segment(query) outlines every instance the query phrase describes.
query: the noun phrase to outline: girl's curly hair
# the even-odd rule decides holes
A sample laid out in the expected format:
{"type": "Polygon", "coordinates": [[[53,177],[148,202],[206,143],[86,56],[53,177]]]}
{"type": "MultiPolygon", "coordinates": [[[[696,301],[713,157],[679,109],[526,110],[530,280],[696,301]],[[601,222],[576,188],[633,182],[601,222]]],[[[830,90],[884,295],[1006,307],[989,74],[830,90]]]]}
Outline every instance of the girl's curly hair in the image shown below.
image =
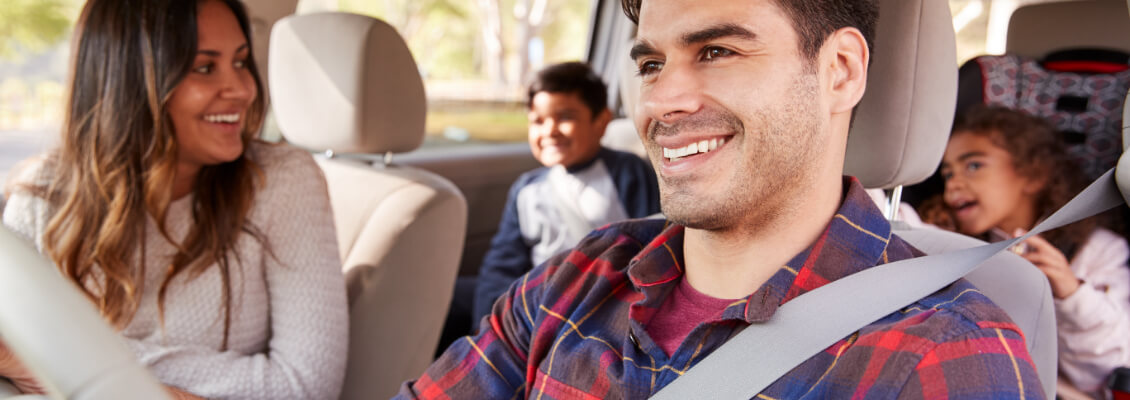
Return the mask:
{"type": "MultiPolygon", "coordinates": [[[[1086,183],[1082,170],[1066,152],[1060,134],[1045,120],[1019,111],[997,106],[990,107],[978,106],[967,112],[955,122],[952,135],[971,134],[987,137],[991,142],[1011,155],[1014,168],[1020,176],[1044,181],[1044,186],[1036,196],[1036,209],[1038,218],[1045,218],[1061,207],[1082,190],[1086,183]]],[[[1097,226],[1093,217],[1043,234],[1046,239],[1058,248],[1070,259],[1097,226]]]]}

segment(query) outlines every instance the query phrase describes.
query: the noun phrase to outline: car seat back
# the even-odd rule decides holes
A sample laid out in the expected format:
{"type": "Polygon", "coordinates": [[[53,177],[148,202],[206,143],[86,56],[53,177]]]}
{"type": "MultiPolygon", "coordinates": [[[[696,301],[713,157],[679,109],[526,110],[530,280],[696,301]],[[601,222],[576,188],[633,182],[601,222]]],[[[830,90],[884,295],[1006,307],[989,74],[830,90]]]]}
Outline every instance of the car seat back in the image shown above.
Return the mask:
{"type": "Polygon", "coordinates": [[[403,381],[417,378],[432,360],[452,294],[465,236],[467,209],[465,198],[452,183],[433,173],[392,163],[392,153],[415,150],[423,141],[426,104],[423,83],[408,47],[392,26],[373,18],[345,13],[321,13],[287,17],[276,24],[271,36],[271,95],[280,130],[289,142],[325,154],[316,158],[326,177],[347,282],[350,310],[350,350],[342,398],[386,398],[394,395],[403,381]]]}

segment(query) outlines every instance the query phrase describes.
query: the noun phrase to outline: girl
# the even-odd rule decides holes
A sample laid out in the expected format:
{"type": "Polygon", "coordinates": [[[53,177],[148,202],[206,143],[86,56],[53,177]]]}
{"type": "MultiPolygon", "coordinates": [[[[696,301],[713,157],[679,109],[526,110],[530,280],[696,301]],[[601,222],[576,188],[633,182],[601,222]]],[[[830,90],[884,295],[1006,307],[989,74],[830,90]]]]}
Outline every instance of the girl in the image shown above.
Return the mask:
{"type": "MultiPolygon", "coordinates": [[[[5,225],[29,238],[95,304],[109,323],[118,328],[141,362],[179,397],[238,398],[337,398],[344,375],[347,334],[347,305],[325,181],[309,154],[289,147],[269,145],[254,139],[264,115],[264,99],[249,40],[250,26],[243,6],[236,0],[89,0],[84,7],[75,35],[67,112],[60,147],[25,170],[2,216],[5,225]]],[[[41,387],[17,361],[0,353],[0,372],[28,392],[41,387]]]]}
{"type": "MultiPolygon", "coordinates": [[[[1004,108],[981,108],[969,112],[955,127],[944,155],[940,172],[945,182],[944,202],[959,232],[991,241],[1020,235],[1064,204],[1081,189],[1080,173],[1067,156],[1050,126],[1043,120],[1004,108]]],[[[1047,275],[1054,299],[1059,335],[1059,371],[1078,388],[1093,393],[1100,390],[1105,377],[1117,367],[1130,364],[1130,270],[1127,266],[1130,249],[1123,238],[1086,220],[1030,239],[1013,249],[1047,275]]]]}

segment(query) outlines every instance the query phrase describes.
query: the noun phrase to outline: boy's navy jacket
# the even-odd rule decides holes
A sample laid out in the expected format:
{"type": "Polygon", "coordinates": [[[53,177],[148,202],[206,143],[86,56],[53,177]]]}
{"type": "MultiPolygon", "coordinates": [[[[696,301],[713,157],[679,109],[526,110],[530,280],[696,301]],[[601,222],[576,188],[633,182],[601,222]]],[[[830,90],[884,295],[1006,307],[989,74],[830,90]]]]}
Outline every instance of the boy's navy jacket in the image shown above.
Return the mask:
{"type": "MultiPolygon", "coordinates": [[[[473,321],[477,322],[483,316],[488,314],[493,303],[516,279],[555,254],[572,248],[581,237],[572,238],[565,233],[567,224],[557,210],[562,200],[575,202],[580,199],[554,199],[555,189],[550,178],[553,168],[543,167],[525,173],[511,186],[498,230],[480,267],[473,308],[473,321]]],[[[601,193],[623,205],[622,211],[615,209],[609,212],[610,216],[621,215],[625,218],[643,218],[660,212],[659,194],[656,176],[650,165],[634,154],[601,148],[593,159],[563,170],[582,184],[600,191],[608,190],[612,193],[601,193]]],[[[595,228],[615,221],[602,221],[595,228]]]]}

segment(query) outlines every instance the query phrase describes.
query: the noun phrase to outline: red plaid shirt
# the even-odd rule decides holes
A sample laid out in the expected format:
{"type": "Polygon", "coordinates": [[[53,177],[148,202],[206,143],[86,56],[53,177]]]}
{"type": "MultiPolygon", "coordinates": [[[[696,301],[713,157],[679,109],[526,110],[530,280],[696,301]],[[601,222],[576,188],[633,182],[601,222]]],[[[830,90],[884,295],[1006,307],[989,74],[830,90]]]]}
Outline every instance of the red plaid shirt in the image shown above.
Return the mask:
{"type": "MultiPolygon", "coordinates": [[[[781,304],[832,281],[881,263],[919,256],[920,252],[890,233],[890,227],[854,178],[846,178],[844,202],[822,236],[783,267],[753,294],[730,305],[720,318],[698,325],[669,358],[648,336],[646,326],[682,277],[683,227],[660,220],[637,220],[613,225],[592,233],[573,250],[554,257],[516,282],[495,304],[491,315],[485,318],[477,336],[459,339],[417,381],[406,383],[397,398],[480,399],[534,398],[547,399],[646,398],[674,380],[731,336],[739,326],[768,321],[781,304]]],[[[1044,398],[1020,331],[1004,313],[974,287],[963,280],[861,329],[793,369],[756,397],[761,399],[834,398],[1044,398]]]]}

